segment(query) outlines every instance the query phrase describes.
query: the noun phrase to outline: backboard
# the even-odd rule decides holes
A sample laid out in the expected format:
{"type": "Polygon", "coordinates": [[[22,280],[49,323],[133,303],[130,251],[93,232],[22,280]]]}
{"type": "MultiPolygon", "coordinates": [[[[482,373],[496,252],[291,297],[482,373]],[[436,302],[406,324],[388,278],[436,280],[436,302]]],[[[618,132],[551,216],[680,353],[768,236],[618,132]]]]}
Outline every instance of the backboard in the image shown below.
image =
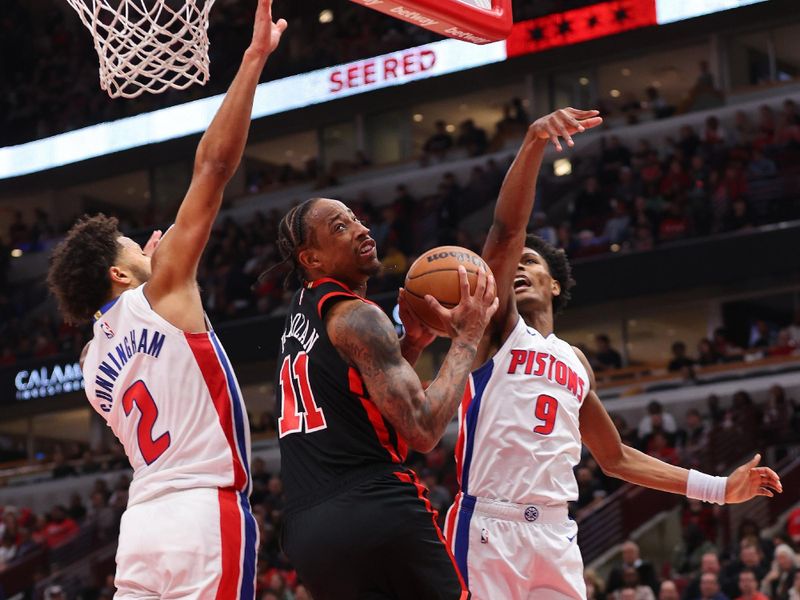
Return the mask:
{"type": "Polygon", "coordinates": [[[512,11],[511,0],[350,0],[356,3],[449,37],[477,44],[484,44],[505,39],[509,35],[512,25],[512,11]]]}

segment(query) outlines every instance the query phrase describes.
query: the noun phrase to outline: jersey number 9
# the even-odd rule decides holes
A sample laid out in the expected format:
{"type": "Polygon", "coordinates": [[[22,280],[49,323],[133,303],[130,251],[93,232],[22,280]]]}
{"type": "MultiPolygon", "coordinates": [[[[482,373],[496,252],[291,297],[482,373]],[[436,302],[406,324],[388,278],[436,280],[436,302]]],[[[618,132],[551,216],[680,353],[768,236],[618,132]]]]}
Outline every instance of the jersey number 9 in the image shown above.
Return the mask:
{"type": "Polygon", "coordinates": [[[538,434],[545,435],[551,434],[554,428],[558,407],[558,402],[556,398],[543,394],[537,397],[534,413],[536,418],[544,422],[534,427],[533,431],[538,434]]]}

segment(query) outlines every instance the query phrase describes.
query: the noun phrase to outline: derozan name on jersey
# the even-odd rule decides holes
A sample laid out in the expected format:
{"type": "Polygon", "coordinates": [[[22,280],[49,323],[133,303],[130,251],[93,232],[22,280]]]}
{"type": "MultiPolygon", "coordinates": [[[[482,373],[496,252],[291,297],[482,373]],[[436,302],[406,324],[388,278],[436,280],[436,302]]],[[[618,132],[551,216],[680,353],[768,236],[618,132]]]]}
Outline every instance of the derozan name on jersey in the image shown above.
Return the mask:
{"type": "Polygon", "coordinates": [[[303,314],[297,312],[289,322],[281,337],[281,351],[284,352],[287,339],[292,338],[296,339],[303,347],[306,353],[310,353],[314,345],[320,336],[314,327],[312,327],[309,321],[303,314]]]}

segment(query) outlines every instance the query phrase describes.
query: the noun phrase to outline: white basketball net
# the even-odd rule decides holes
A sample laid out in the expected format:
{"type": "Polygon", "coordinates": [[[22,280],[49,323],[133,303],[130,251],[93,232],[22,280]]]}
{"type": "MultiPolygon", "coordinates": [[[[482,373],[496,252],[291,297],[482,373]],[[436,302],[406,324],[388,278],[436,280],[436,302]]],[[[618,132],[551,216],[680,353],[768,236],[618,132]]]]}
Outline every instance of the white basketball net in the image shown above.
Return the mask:
{"type": "Polygon", "coordinates": [[[134,98],[145,92],[156,94],[172,89],[185,89],[195,83],[205,84],[209,77],[209,42],[207,33],[209,12],[215,0],[66,0],[78,13],[82,21],[92,34],[100,65],[100,86],[112,97],[134,98]]]}

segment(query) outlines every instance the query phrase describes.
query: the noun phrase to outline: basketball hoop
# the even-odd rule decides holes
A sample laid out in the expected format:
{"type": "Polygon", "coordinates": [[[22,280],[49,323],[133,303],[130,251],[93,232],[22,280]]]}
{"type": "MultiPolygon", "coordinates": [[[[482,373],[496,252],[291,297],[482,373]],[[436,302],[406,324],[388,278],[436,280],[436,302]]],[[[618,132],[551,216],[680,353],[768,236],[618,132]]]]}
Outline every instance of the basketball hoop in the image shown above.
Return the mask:
{"type": "Polygon", "coordinates": [[[172,89],[185,89],[195,83],[205,84],[209,77],[209,42],[207,33],[209,12],[215,0],[66,0],[76,11],[94,39],[94,46],[99,58],[100,87],[112,97],[134,98],[146,92],[157,94],[172,89]]]}
{"type": "Polygon", "coordinates": [[[351,0],[351,1],[449,37],[477,44],[485,44],[506,39],[510,34],[513,23],[511,0],[351,0]]]}

